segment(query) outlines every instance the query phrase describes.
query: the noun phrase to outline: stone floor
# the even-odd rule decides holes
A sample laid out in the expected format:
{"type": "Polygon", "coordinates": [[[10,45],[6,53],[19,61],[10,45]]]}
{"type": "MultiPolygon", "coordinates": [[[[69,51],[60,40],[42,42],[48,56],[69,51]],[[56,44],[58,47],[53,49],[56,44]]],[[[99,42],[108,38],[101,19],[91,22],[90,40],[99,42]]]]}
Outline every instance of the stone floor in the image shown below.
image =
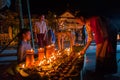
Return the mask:
{"type": "MultiPolygon", "coordinates": [[[[95,56],[95,52],[96,46],[92,45],[88,48],[88,49],[86,53],[86,65],[85,70],[86,68],[86,74],[84,76],[84,80],[96,80],[100,79],[96,77],[98,76],[94,76],[97,74],[94,73],[95,69],[95,61],[96,57],[95,56]]],[[[118,66],[118,70],[116,74],[108,75],[101,79],[99,80],[120,80],[120,61],[118,61],[120,58],[120,45],[117,45],[117,56],[118,66]]]]}

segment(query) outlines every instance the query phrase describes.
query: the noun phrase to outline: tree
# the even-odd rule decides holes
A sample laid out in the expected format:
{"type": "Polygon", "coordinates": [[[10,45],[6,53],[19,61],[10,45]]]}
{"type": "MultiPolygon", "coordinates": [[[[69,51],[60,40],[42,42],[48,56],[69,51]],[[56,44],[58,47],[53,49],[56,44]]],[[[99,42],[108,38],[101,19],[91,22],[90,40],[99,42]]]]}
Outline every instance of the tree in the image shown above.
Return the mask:
{"type": "Polygon", "coordinates": [[[54,30],[57,30],[57,24],[56,17],[55,13],[54,13],[50,11],[48,11],[48,15],[46,16],[47,20],[48,28],[50,28],[54,30]]]}

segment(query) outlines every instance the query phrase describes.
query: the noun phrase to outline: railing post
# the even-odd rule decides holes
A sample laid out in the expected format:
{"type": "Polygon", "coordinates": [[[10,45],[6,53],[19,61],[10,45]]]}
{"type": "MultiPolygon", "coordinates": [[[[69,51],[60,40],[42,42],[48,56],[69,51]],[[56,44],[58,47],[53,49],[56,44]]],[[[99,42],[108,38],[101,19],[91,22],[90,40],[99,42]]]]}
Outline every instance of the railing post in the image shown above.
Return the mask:
{"type": "Polygon", "coordinates": [[[20,29],[23,28],[24,28],[24,23],[22,10],[22,4],[21,0],[19,0],[19,8],[20,20],[20,29]]]}
{"type": "Polygon", "coordinates": [[[27,5],[28,11],[28,15],[29,19],[28,17],[30,28],[32,39],[32,46],[35,51],[35,49],[34,40],[32,27],[32,23],[31,18],[30,9],[29,0],[27,0],[27,5]]]}

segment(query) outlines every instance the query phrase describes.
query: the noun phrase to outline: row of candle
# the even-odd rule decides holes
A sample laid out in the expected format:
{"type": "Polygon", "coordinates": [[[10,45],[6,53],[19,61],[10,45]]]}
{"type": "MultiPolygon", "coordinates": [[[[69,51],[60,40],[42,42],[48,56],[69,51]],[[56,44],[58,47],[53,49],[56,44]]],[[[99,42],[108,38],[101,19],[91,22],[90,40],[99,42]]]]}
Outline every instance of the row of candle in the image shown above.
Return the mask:
{"type": "MultiPolygon", "coordinates": [[[[49,59],[52,55],[53,54],[55,53],[55,47],[53,43],[52,45],[48,45],[46,48],[46,52],[45,54],[45,49],[43,48],[39,48],[38,51],[38,60],[39,64],[40,64],[44,63],[42,61],[44,58],[49,59]]],[[[34,50],[32,49],[30,50],[26,50],[26,67],[30,67],[33,66],[35,61],[34,60],[34,50]]]]}

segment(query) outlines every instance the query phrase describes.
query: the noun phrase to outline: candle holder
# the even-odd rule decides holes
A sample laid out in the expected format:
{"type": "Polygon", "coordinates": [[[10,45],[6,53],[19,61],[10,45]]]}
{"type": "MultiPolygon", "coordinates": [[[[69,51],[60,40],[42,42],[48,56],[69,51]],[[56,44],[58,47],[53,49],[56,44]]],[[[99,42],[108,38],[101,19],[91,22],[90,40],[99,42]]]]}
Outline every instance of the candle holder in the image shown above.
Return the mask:
{"type": "Polygon", "coordinates": [[[44,48],[39,48],[38,51],[38,61],[42,61],[44,58],[45,57],[44,48]]]}
{"type": "Polygon", "coordinates": [[[30,50],[26,50],[26,67],[30,67],[30,66],[34,65],[34,50],[32,49],[30,50]]]}
{"type": "Polygon", "coordinates": [[[49,45],[47,46],[46,47],[46,58],[49,59],[52,54],[52,47],[53,46],[49,45]]]}

